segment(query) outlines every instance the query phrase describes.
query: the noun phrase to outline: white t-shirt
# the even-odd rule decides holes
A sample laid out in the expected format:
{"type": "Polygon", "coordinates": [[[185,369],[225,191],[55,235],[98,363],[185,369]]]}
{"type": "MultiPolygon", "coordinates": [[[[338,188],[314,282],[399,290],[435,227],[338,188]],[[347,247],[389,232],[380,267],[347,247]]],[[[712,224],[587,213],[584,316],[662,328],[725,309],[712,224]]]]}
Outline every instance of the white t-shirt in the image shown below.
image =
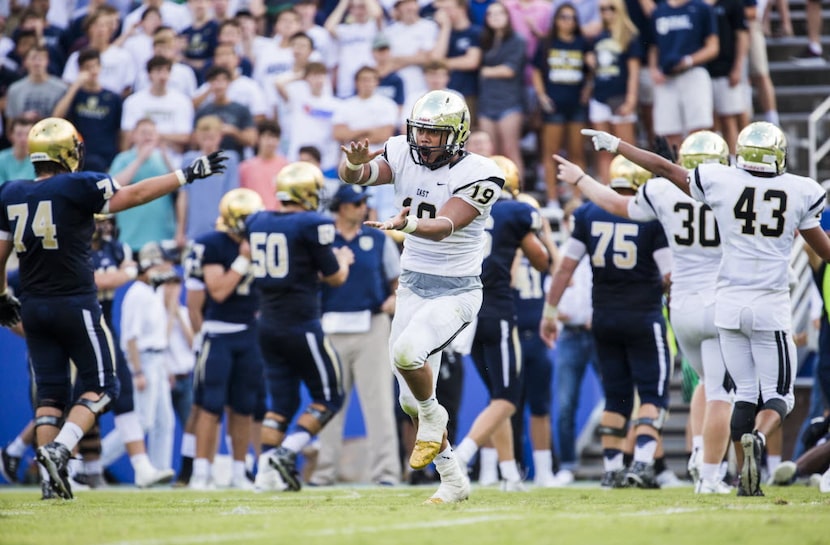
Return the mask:
{"type": "MultiPolygon", "coordinates": [[[[197,81],[195,73],[191,66],[177,62],[172,65],[167,87],[181,92],[186,96],[191,97],[195,94],[197,87],[197,81]]],[[[135,91],[140,91],[146,89],[150,86],[149,76],[145,67],[137,75],[135,86],[135,91]]]]}
{"type": "Polygon", "coordinates": [[[138,71],[146,71],[146,64],[153,55],[153,38],[143,33],[138,33],[126,39],[122,46],[133,58],[138,71]]]}
{"type": "Polygon", "coordinates": [[[722,254],[719,234],[712,210],[706,205],[690,197],[665,178],[655,178],[640,187],[635,197],[628,202],[628,214],[632,220],[645,222],[655,220],[660,221],[667,238],[673,257],[672,282],[671,286],[672,300],[679,296],[698,294],[703,298],[702,304],[711,303],[714,299],[717,276],[722,254]]]}
{"type": "Polygon", "coordinates": [[[154,96],[147,90],[137,92],[124,99],[121,124],[121,129],[125,131],[132,130],[140,119],[149,118],[155,122],[159,134],[186,134],[192,132],[194,124],[194,110],[191,100],[186,96],[178,91],[168,89],[167,93],[162,96],[154,96]]]}
{"type": "Polygon", "coordinates": [[[340,154],[339,144],[335,141],[332,135],[333,121],[335,114],[339,109],[341,100],[330,94],[325,93],[318,97],[312,95],[307,82],[300,80],[287,85],[289,113],[288,131],[289,137],[287,157],[292,161],[297,161],[299,148],[308,145],[316,146],[321,151],[321,167],[323,171],[334,168],[338,165],[340,154]]]}
{"type": "MultiPolygon", "coordinates": [[[[136,78],[136,70],[134,58],[125,49],[115,46],[109,46],[101,55],[101,71],[99,77],[99,82],[103,87],[120,95],[124,89],[134,85],[136,78]]],[[[79,52],[75,51],[68,57],[61,79],[71,84],[76,80],[79,72],[78,61],[79,52]]]]}
{"type": "Polygon", "coordinates": [[[167,316],[163,301],[156,293],[150,285],[140,281],[136,281],[130,286],[125,295],[122,303],[120,340],[122,351],[127,352],[128,341],[135,340],[140,351],[149,350],[164,350],[168,348],[167,325],[167,316]]]}
{"type": "MultiPolygon", "coordinates": [[[[263,92],[259,85],[252,79],[246,76],[238,76],[229,84],[227,92],[228,97],[232,102],[236,102],[245,106],[250,110],[252,115],[264,115],[271,120],[274,116],[274,110],[268,108],[263,92]]],[[[209,84],[205,83],[197,89],[196,94],[200,94],[208,90],[209,84]]],[[[203,103],[203,105],[213,101],[213,97],[210,93],[203,103]]]]}
{"type": "MultiPolygon", "coordinates": [[[[192,16],[187,6],[178,4],[169,0],[164,0],[160,7],[160,13],[163,24],[172,28],[179,34],[192,25],[192,16]]],[[[122,28],[125,30],[140,22],[142,14],[146,10],[146,6],[142,5],[131,12],[124,18],[122,28]]]]}
{"type": "Polygon", "coordinates": [[[355,94],[354,77],[358,70],[364,66],[375,66],[371,44],[378,31],[376,21],[369,21],[364,23],[339,24],[336,29],[337,61],[337,68],[336,95],[341,98],[347,98],[355,94]]]}
{"type": "MultiPolygon", "coordinates": [[[[333,125],[344,124],[353,130],[359,130],[387,126],[398,126],[398,105],[392,100],[379,94],[375,94],[364,100],[356,95],[342,101],[333,118],[333,125]]],[[[383,145],[375,145],[371,147],[372,151],[380,149],[383,145]]]]}
{"type": "Polygon", "coordinates": [[[434,217],[450,198],[458,197],[478,210],[479,214],[472,222],[441,241],[434,241],[408,234],[405,241],[401,264],[403,270],[450,277],[478,276],[481,272],[484,244],[484,228],[492,206],[498,200],[504,180],[503,172],[491,159],[469,153],[455,163],[432,170],[413,161],[405,136],[395,136],[388,140],[383,158],[388,162],[393,172],[397,208],[403,208],[405,203],[412,209],[410,213],[423,218],[434,217]]]}
{"type": "Polygon", "coordinates": [[[752,310],[752,329],[790,331],[789,264],[796,229],[809,229],[819,226],[819,218],[824,208],[826,196],[825,190],[812,179],[789,174],[767,178],[753,175],[744,170],[716,164],[702,164],[690,174],[690,192],[693,197],[709,205],[714,212],[720,232],[723,254],[718,276],[715,324],[719,327],[740,330],[742,322],[741,315],[744,309],[752,310]]]}
{"type": "MultiPolygon", "coordinates": [[[[433,21],[422,18],[410,25],[399,22],[391,24],[383,33],[388,36],[390,44],[390,51],[392,56],[409,56],[424,51],[431,51],[435,45],[438,33],[438,27],[433,21]]],[[[421,66],[412,65],[399,69],[397,73],[403,81],[405,101],[412,97],[421,95],[426,92],[427,86],[421,66]]]]}

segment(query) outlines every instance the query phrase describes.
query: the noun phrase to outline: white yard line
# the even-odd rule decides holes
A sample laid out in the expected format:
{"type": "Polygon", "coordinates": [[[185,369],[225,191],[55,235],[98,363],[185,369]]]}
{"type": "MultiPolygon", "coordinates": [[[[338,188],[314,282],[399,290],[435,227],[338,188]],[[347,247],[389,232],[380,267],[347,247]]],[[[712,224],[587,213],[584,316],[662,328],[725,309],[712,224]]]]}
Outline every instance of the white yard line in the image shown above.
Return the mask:
{"type": "Polygon", "coordinates": [[[508,520],[523,520],[525,517],[518,515],[498,515],[492,516],[471,517],[441,520],[427,520],[418,522],[410,523],[368,526],[355,526],[349,527],[324,529],[306,532],[306,535],[313,536],[329,536],[345,534],[351,534],[374,533],[390,531],[428,528],[449,527],[508,520]]]}

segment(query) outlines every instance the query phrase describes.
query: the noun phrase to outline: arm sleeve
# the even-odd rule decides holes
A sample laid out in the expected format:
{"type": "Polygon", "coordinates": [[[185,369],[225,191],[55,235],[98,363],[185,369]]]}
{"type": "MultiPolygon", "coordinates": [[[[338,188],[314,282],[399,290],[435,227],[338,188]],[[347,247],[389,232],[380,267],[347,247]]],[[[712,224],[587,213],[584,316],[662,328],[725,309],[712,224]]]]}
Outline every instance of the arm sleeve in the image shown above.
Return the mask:
{"type": "Polygon", "coordinates": [[[565,257],[570,258],[578,262],[587,254],[587,246],[581,241],[576,239],[572,236],[563,246],[562,255],[565,257]]]}
{"type": "Polygon", "coordinates": [[[497,176],[491,176],[456,188],[453,192],[453,197],[459,197],[482,213],[491,207],[497,201],[504,183],[504,179],[497,176]]]}

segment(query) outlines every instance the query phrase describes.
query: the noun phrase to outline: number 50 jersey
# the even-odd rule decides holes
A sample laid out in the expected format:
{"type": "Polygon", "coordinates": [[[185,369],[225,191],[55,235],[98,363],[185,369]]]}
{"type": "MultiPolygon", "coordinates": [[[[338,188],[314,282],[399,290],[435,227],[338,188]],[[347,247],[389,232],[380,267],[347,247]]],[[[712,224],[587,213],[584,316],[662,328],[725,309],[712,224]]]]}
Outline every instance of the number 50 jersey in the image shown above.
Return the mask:
{"type": "Polygon", "coordinates": [[[465,153],[458,161],[433,170],[415,163],[410,155],[410,149],[405,136],[396,136],[388,139],[383,156],[390,166],[394,175],[395,201],[398,208],[411,207],[410,213],[420,218],[435,218],[438,212],[451,197],[459,197],[479,211],[479,215],[467,226],[441,241],[434,241],[407,234],[401,261],[402,269],[410,271],[450,277],[476,276],[481,274],[485,223],[490,214],[490,209],[499,197],[504,181],[504,176],[501,170],[492,160],[475,154],[465,153]]]}

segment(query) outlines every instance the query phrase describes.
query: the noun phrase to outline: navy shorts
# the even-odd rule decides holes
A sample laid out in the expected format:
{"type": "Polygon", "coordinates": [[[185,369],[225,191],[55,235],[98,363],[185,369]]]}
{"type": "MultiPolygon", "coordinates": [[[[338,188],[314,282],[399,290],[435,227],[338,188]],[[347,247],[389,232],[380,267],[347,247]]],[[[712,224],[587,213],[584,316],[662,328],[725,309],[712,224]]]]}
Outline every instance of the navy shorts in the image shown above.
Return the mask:
{"type": "Polygon", "coordinates": [[[553,368],[552,362],[547,348],[540,336],[538,330],[520,330],[522,365],[524,372],[524,390],[526,403],[532,416],[545,416],[550,414],[552,398],[552,392],[551,388],[553,368]]]}
{"type": "Polygon", "coordinates": [[[256,407],[258,391],[262,382],[263,372],[263,363],[255,329],[250,328],[236,333],[209,334],[205,336],[200,355],[199,382],[200,397],[199,406],[205,411],[221,416],[227,404],[236,413],[242,415],[252,415],[256,407]]]}
{"type": "Polygon", "coordinates": [[[522,392],[522,370],[518,360],[521,350],[518,340],[518,335],[514,319],[503,319],[487,317],[479,317],[471,351],[471,355],[478,371],[488,389],[491,399],[504,399],[518,406],[522,392]]]}
{"type": "Polygon", "coordinates": [[[572,123],[587,124],[588,120],[588,110],[586,106],[581,105],[575,106],[564,106],[561,108],[557,107],[553,113],[542,112],[543,124],[561,124],[572,123]]]}

